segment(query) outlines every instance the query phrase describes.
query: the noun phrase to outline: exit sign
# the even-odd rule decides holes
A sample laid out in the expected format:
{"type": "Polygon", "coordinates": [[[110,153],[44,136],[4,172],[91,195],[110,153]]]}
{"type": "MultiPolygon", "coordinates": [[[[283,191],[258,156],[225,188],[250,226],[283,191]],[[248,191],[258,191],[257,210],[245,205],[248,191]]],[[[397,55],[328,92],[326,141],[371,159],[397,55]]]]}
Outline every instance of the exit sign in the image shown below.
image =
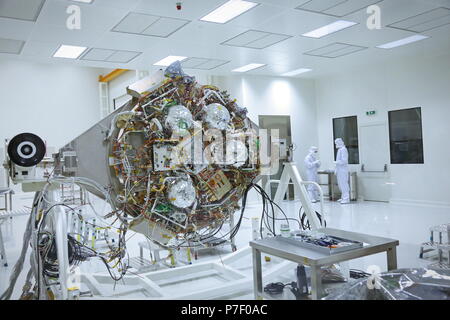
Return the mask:
{"type": "Polygon", "coordinates": [[[376,111],[367,111],[366,114],[368,116],[372,116],[376,114],[376,111]]]}

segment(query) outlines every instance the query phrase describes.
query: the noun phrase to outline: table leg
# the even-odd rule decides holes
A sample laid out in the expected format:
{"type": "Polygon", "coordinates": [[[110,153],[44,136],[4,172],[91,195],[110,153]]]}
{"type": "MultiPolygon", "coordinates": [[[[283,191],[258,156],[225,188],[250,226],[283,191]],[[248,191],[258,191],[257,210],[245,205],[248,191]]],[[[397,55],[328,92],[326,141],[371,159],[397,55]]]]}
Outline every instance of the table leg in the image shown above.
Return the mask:
{"type": "Polygon", "coordinates": [[[314,300],[318,300],[322,298],[323,294],[322,282],[321,271],[321,267],[319,266],[311,266],[311,291],[312,299],[314,300]]]}
{"type": "Polygon", "coordinates": [[[386,253],[387,253],[387,265],[388,271],[395,270],[397,269],[397,259],[396,248],[395,246],[393,247],[388,249],[386,253]]]}
{"type": "Polygon", "coordinates": [[[261,257],[261,253],[259,250],[252,248],[253,266],[253,273],[254,293],[255,299],[258,300],[262,299],[262,272],[261,257]]]}

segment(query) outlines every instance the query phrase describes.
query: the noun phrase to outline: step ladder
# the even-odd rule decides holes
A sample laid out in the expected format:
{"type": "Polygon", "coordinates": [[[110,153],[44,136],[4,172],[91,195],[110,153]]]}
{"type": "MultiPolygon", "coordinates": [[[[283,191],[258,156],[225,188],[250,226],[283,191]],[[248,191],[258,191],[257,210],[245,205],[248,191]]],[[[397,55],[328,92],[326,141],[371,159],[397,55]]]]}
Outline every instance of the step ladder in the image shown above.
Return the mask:
{"type": "Polygon", "coordinates": [[[450,223],[448,224],[443,224],[436,226],[430,227],[430,241],[422,243],[419,254],[419,258],[424,259],[424,254],[433,251],[437,251],[438,258],[438,262],[431,264],[428,268],[437,269],[441,269],[450,270],[450,223]],[[444,251],[447,255],[447,262],[445,262],[444,255],[444,251]]]}

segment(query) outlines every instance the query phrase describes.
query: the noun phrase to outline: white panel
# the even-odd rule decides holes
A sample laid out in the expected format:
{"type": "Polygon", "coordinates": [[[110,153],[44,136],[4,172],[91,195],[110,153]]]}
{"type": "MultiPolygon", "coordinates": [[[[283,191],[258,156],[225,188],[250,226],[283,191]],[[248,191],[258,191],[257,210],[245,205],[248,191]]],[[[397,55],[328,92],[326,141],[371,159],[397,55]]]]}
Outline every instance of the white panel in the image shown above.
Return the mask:
{"type": "Polygon", "coordinates": [[[109,57],[106,61],[110,62],[114,62],[125,63],[129,62],[135,58],[141,53],[137,52],[123,51],[118,51],[113,54],[113,55],[109,57]]]}
{"type": "Polygon", "coordinates": [[[194,68],[207,62],[208,62],[208,59],[202,58],[188,58],[182,62],[182,66],[185,68],[194,68]]]}
{"type": "Polygon", "coordinates": [[[206,63],[201,65],[200,68],[206,70],[211,70],[218,67],[223,65],[229,62],[230,61],[216,60],[211,60],[206,63]]]}
{"type": "Polygon", "coordinates": [[[334,51],[340,50],[347,47],[347,45],[343,44],[336,43],[334,44],[328,45],[324,47],[320,48],[307,52],[307,54],[318,55],[324,55],[330,53],[334,51]]]}
{"type": "Polygon", "coordinates": [[[3,17],[16,19],[32,21],[36,21],[42,7],[44,0],[0,0],[0,17],[3,17]]]}
{"type": "Polygon", "coordinates": [[[249,43],[256,40],[260,39],[264,37],[269,33],[265,32],[259,31],[254,30],[250,30],[237,36],[223,43],[225,44],[235,46],[244,46],[249,43]]]}
{"type": "Polygon", "coordinates": [[[23,41],[18,40],[4,39],[0,38],[0,53],[20,54],[25,42],[23,41]]]}
{"type": "Polygon", "coordinates": [[[250,30],[235,37],[228,40],[222,44],[233,46],[245,47],[250,48],[262,49],[292,37],[288,35],[277,34],[266,32],[259,31],[255,30],[250,30]]]}
{"type": "Polygon", "coordinates": [[[422,32],[430,30],[444,26],[450,24],[450,15],[448,15],[441,18],[437,19],[436,20],[427,22],[417,26],[411,27],[410,30],[417,32],[422,32]]]}
{"type": "Polygon", "coordinates": [[[85,55],[83,55],[81,59],[83,60],[87,60],[104,61],[113,54],[116,51],[108,49],[104,49],[92,48],[94,49],[90,49],[85,55]]]}
{"type": "Polygon", "coordinates": [[[348,15],[351,13],[361,10],[365,9],[371,5],[374,4],[381,2],[383,0],[348,0],[340,5],[329,9],[324,12],[324,13],[340,17],[348,15]]]}
{"type": "Polygon", "coordinates": [[[163,37],[167,37],[188,23],[190,22],[186,20],[168,18],[162,17],[146,29],[141,33],[143,34],[153,36],[163,37]]]}
{"type": "Polygon", "coordinates": [[[25,44],[21,54],[23,56],[27,56],[37,58],[46,58],[50,59],[55,52],[58,46],[53,43],[34,41],[27,41],[25,44]]]}
{"type": "Polygon", "coordinates": [[[347,47],[337,51],[335,51],[325,55],[326,56],[332,58],[339,57],[353,53],[364,50],[365,48],[358,47],[354,46],[349,46],[347,47]]]}
{"type": "Polygon", "coordinates": [[[409,18],[389,25],[389,26],[397,28],[419,32],[435,28],[439,26],[445,25],[450,22],[450,9],[444,8],[437,8],[437,9],[421,14],[409,18]]]}
{"type": "Polygon", "coordinates": [[[32,32],[34,27],[34,23],[26,21],[17,20],[11,19],[4,19],[0,18],[0,38],[19,39],[28,39],[28,38],[32,32]]]}
{"type": "Polygon", "coordinates": [[[314,12],[338,17],[342,17],[366,8],[371,5],[380,2],[384,0],[310,0],[299,5],[296,9],[314,12]]]}
{"type": "Polygon", "coordinates": [[[263,38],[248,44],[247,47],[260,49],[265,48],[274,44],[285,40],[289,38],[289,36],[284,35],[272,34],[268,34],[267,36],[263,38]]]}
{"type": "Polygon", "coordinates": [[[300,7],[301,9],[313,11],[317,12],[321,12],[331,8],[348,1],[349,0],[313,0],[306,3],[300,7]]]}
{"type": "MultiPolygon", "coordinates": [[[[171,0],[141,0],[139,4],[133,10],[154,15],[186,19],[191,20],[195,20],[200,18],[212,11],[227,1],[225,0],[187,0],[183,1],[171,0]],[[182,2],[182,10],[178,11],[176,8],[176,2],[182,2]]],[[[111,0],[102,0],[106,2],[111,0]]],[[[127,2],[129,0],[122,0],[127,2]]]]}
{"type": "Polygon", "coordinates": [[[113,31],[121,32],[134,33],[140,33],[153,23],[155,23],[160,17],[150,15],[135,13],[129,13],[120,23],[113,28],[113,31]]]}

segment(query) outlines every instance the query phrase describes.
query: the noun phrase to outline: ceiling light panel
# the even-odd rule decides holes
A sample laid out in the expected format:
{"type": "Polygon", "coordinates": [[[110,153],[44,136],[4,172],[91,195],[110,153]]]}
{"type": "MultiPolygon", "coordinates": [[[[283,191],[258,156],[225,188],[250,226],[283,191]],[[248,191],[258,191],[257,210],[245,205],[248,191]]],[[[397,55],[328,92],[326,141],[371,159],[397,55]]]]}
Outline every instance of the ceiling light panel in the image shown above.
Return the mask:
{"type": "Polygon", "coordinates": [[[142,53],[140,52],[129,51],[121,50],[108,49],[96,48],[92,48],[84,54],[79,60],[96,61],[109,62],[122,63],[126,63],[130,62],[142,53]]]}
{"type": "Polygon", "coordinates": [[[19,54],[21,53],[24,46],[25,42],[21,40],[7,39],[0,38],[0,53],[15,54],[19,54]]]}
{"type": "Polygon", "coordinates": [[[377,47],[377,48],[386,49],[390,49],[409,44],[423,40],[430,38],[428,36],[420,35],[415,35],[413,36],[412,36],[395,41],[378,46],[377,47]]]}
{"type": "Polygon", "coordinates": [[[356,12],[366,8],[371,5],[379,3],[384,0],[313,0],[305,1],[305,0],[295,9],[311,12],[323,14],[336,17],[342,17],[356,12]]]}
{"type": "Polygon", "coordinates": [[[200,20],[208,22],[221,23],[225,23],[231,20],[253,8],[259,4],[254,2],[241,0],[230,0],[200,19],[200,20]]]}
{"type": "Polygon", "coordinates": [[[344,43],[335,43],[316,49],[303,53],[306,55],[326,58],[336,58],[340,57],[361,51],[367,49],[367,47],[358,46],[344,43]]]}
{"type": "Polygon", "coordinates": [[[114,32],[128,33],[166,38],[177,31],[190,22],[189,20],[158,16],[146,14],[130,12],[127,16],[120,21],[112,30],[114,32]]]}
{"type": "Polygon", "coordinates": [[[260,31],[254,30],[250,30],[245,32],[222,43],[224,45],[249,48],[258,49],[263,49],[290,38],[293,36],[282,34],[278,34],[260,31]]]}
{"type": "Polygon", "coordinates": [[[415,32],[419,33],[427,31],[444,26],[450,24],[450,9],[441,7],[442,8],[437,8],[409,18],[388,25],[388,27],[394,28],[402,30],[415,32]]]}
{"type": "Polygon", "coordinates": [[[0,17],[7,18],[29,21],[36,21],[39,15],[45,0],[0,0],[0,17]]]}
{"type": "Polygon", "coordinates": [[[238,72],[242,73],[257,69],[265,66],[265,64],[253,63],[246,65],[232,70],[232,72],[238,72]]]}
{"type": "Polygon", "coordinates": [[[91,4],[93,1],[94,0],[70,0],[73,1],[83,3],[91,4]]]}
{"type": "Polygon", "coordinates": [[[76,59],[81,56],[81,54],[88,48],[84,47],[78,46],[65,45],[61,45],[54,54],[53,57],[58,58],[76,59]]]}
{"type": "Polygon", "coordinates": [[[187,57],[181,56],[167,56],[167,57],[153,64],[156,66],[168,66],[174,62],[179,61],[181,62],[182,61],[187,59],[187,57]]]}
{"type": "Polygon", "coordinates": [[[216,59],[200,58],[193,57],[185,60],[182,63],[183,68],[191,69],[206,70],[211,70],[223,65],[224,65],[230,62],[231,61],[228,61],[216,59]]]}
{"type": "Polygon", "coordinates": [[[358,24],[355,22],[348,21],[342,20],[338,20],[340,21],[337,21],[327,25],[306,33],[302,34],[302,36],[306,37],[317,38],[321,38],[323,37],[351,27],[358,24]]]}

